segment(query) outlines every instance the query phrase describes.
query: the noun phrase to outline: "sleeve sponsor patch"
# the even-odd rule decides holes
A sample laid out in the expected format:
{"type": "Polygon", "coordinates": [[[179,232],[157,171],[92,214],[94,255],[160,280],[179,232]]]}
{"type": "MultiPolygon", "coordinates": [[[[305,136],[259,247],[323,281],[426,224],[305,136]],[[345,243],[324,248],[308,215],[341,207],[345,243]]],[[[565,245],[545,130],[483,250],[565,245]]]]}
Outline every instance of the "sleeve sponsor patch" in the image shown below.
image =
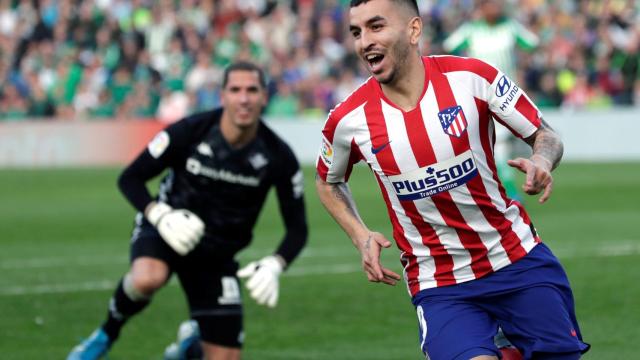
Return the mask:
{"type": "Polygon", "coordinates": [[[499,73],[499,74],[493,84],[491,84],[490,88],[493,93],[493,105],[499,113],[506,115],[510,114],[514,109],[518,98],[520,97],[523,92],[514,82],[505,75],[499,73]]]}
{"type": "Polygon", "coordinates": [[[332,145],[331,144],[325,137],[323,137],[320,152],[320,158],[322,159],[326,166],[330,167],[332,165],[333,161],[333,154],[334,154],[332,145]]]}
{"type": "Polygon", "coordinates": [[[170,143],[170,137],[166,131],[162,131],[155,136],[148,144],[147,148],[151,156],[157,159],[165,152],[168,147],[170,143]]]}

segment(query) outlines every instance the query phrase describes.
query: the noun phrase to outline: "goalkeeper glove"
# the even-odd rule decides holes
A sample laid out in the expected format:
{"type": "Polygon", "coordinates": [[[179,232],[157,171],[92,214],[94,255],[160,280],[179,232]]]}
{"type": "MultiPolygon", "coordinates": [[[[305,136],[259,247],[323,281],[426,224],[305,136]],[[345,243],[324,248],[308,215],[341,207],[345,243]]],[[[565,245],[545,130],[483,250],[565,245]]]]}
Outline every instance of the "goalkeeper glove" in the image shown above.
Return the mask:
{"type": "Polygon", "coordinates": [[[265,257],[258,261],[251,262],[237,272],[237,276],[241,278],[248,278],[246,286],[249,291],[251,296],[258,304],[267,306],[272,308],[276,306],[278,300],[279,290],[279,277],[284,268],[284,261],[281,257],[271,255],[265,257]]]}
{"type": "Polygon", "coordinates": [[[145,212],[147,220],[154,225],[165,242],[175,251],[179,254],[184,256],[196,246],[199,242],[204,233],[205,225],[197,215],[186,209],[175,209],[163,202],[153,202],[147,208],[145,212]]]}

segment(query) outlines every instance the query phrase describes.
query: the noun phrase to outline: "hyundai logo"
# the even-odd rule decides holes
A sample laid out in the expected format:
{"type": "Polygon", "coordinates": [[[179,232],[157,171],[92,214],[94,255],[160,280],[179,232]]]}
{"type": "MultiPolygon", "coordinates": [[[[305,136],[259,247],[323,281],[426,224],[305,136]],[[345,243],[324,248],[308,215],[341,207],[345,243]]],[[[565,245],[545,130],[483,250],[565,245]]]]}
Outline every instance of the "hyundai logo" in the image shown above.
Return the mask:
{"type": "Polygon", "coordinates": [[[511,87],[511,81],[504,75],[503,75],[498,82],[496,88],[496,94],[499,98],[503,96],[508,92],[511,87]]]}

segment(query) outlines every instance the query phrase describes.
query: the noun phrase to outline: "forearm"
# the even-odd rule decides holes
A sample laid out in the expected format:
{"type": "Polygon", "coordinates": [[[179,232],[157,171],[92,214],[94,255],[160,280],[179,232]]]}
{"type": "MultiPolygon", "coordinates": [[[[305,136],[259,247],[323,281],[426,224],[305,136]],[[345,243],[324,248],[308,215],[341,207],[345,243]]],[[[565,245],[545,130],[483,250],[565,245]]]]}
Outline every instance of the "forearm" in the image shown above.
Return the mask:
{"type": "Polygon", "coordinates": [[[284,265],[288,267],[300,253],[307,243],[308,233],[307,225],[303,214],[301,218],[293,224],[287,225],[287,229],[282,241],[276,250],[275,254],[280,256],[285,263],[284,265]]]}
{"type": "Polygon", "coordinates": [[[118,186],[121,192],[126,198],[138,211],[145,212],[147,207],[152,201],[151,195],[147,189],[145,181],[136,176],[129,171],[125,170],[118,179],[118,186]]]}
{"type": "Polygon", "coordinates": [[[118,186],[121,192],[134,207],[139,211],[146,212],[147,208],[153,199],[146,185],[148,181],[158,175],[167,167],[160,161],[151,157],[146,150],[141,155],[132,162],[121,174],[118,180],[118,186]]]}
{"type": "Polygon", "coordinates": [[[316,178],[316,187],[320,200],[329,213],[351,239],[355,246],[359,248],[358,239],[367,239],[370,232],[359,215],[354,201],[348,186],[346,183],[328,183],[317,177],[316,178]]]}
{"type": "Polygon", "coordinates": [[[542,124],[539,130],[531,137],[526,140],[533,149],[532,158],[537,157],[544,159],[550,166],[549,170],[551,171],[557,167],[563,155],[563,145],[560,138],[546,122],[542,119],[542,124]]]}

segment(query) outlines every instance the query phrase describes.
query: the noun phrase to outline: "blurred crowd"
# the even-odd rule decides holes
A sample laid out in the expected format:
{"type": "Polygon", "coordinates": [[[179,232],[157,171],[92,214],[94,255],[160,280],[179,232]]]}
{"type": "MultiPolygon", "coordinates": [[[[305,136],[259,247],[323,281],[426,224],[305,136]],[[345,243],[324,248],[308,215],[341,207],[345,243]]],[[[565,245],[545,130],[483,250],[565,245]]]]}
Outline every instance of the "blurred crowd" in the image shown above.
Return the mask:
{"type": "MultiPolygon", "coordinates": [[[[251,60],[263,66],[268,73],[270,101],[265,114],[276,117],[311,118],[325,117],[327,111],[356,88],[367,75],[354,52],[347,23],[349,0],[83,0],[0,0],[0,121],[40,118],[79,119],[133,119],[154,118],[170,122],[192,112],[219,105],[219,89],[224,67],[236,59],[251,60]]],[[[640,3],[635,0],[506,0],[507,13],[538,36],[541,44],[531,52],[517,51],[517,81],[541,107],[583,108],[640,105],[640,3]]],[[[443,54],[443,40],[462,24],[477,17],[473,0],[419,0],[425,28],[422,48],[425,54],[443,54]]]]}

